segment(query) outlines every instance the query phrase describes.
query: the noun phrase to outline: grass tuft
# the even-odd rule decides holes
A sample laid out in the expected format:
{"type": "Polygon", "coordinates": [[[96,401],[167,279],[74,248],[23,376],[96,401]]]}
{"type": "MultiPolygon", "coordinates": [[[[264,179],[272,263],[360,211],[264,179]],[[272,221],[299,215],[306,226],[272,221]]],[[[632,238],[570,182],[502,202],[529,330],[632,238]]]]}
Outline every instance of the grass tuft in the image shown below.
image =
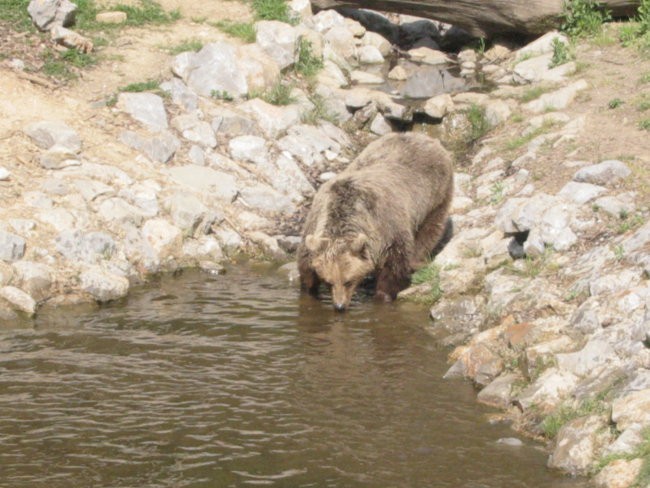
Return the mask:
{"type": "Polygon", "coordinates": [[[248,43],[253,43],[256,39],[256,33],[253,24],[249,22],[234,22],[225,20],[214,23],[213,25],[230,36],[238,38],[248,43]]]}
{"type": "Polygon", "coordinates": [[[257,20],[275,20],[291,24],[295,23],[295,20],[291,18],[289,8],[285,0],[253,0],[252,5],[257,20]]]}
{"type": "Polygon", "coordinates": [[[306,77],[311,77],[317,74],[323,67],[323,60],[312,53],[312,43],[305,39],[301,39],[298,50],[298,58],[294,66],[295,71],[306,77]]]}
{"type": "Polygon", "coordinates": [[[119,88],[119,91],[124,92],[139,93],[141,92],[157,90],[159,88],[160,82],[157,80],[147,80],[149,81],[132,83],[123,87],[119,88]]]}
{"type": "Polygon", "coordinates": [[[440,269],[435,263],[431,262],[428,265],[418,270],[411,276],[411,285],[428,284],[432,285],[430,293],[422,298],[427,303],[432,304],[438,301],[442,297],[443,293],[440,284],[440,269]]]}
{"type": "Polygon", "coordinates": [[[596,35],[601,32],[602,26],[605,22],[611,20],[611,14],[603,8],[599,2],[595,0],[565,0],[562,16],[562,21],[560,29],[572,38],[587,37],[591,37],[596,35]]]}
{"type": "Polygon", "coordinates": [[[485,108],[475,104],[472,104],[466,112],[467,118],[471,126],[470,137],[470,141],[476,141],[488,132],[489,126],[485,113],[485,108]]]}

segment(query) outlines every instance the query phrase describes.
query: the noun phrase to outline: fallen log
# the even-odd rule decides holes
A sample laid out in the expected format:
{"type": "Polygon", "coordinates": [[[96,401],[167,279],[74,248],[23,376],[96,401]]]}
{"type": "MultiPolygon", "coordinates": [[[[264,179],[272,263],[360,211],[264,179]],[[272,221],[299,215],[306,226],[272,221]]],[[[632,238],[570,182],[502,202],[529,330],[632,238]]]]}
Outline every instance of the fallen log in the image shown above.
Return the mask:
{"type": "MultiPolygon", "coordinates": [[[[341,8],[360,8],[405,14],[442,21],[462,28],[477,37],[493,38],[501,36],[506,37],[530,37],[544,33],[559,26],[564,6],[564,0],[311,0],[313,6],[318,9],[341,8]]],[[[605,9],[610,11],[613,17],[623,17],[634,16],[640,3],[640,0],[607,0],[600,2],[605,9]]]]}

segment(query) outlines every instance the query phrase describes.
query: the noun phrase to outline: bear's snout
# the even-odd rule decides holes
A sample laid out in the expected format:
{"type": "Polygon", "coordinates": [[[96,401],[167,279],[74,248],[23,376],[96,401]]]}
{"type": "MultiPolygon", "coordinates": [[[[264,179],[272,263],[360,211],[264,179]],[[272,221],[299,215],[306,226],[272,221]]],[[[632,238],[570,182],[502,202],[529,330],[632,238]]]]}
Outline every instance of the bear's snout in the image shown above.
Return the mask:
{"type": "Polygon", "coordinates": [[[338,312],[344,312],[346,309],[346,305],[343,303],[334,303],[334,309],[338,312]]]}

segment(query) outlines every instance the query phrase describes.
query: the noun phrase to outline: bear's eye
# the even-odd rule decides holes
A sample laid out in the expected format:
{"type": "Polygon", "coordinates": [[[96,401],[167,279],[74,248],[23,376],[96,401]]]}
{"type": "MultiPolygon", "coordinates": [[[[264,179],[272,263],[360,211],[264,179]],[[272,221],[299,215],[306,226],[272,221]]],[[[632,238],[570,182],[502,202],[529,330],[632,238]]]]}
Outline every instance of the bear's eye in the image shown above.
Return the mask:
{"type": "Polygon", "coordinates": [[[344,287],[348,288],[352,286],[353,284],[353,282],[351,281],[347,281],[344,283],[344,287]]]}

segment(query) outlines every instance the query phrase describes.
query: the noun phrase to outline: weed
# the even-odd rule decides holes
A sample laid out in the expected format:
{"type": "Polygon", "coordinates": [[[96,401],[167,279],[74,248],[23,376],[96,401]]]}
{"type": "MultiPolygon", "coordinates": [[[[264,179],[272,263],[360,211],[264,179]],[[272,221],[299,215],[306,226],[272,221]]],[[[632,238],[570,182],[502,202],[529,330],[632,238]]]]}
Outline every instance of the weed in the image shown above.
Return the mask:
{"type": "Polygon", "coordinates": [[[140,6],[125,5],[121,4],[114,7],[115,10],[121,11],[127,14],[126,24],[132,26],[138,26],[146,24],[168,24],[180,19],[180,12],[177,10],[168,13],[157,3],[152,0],[140,0],[140,6]]]}
{"type": "Polygon", "coordinates": [[[233,101],[234,97],[228,92],[224,90],[212,90],[210,94],[212,98],[220,100],[229,101],[233,101]]]}
{"type": "Polygon", "coordinates": [[[43,71],[46,75],[63,80],[69,80],[77,77],[75,70],[84,68],[97,64],[97,57],[91,54],[82,53],[74,49],[70,49],[60,53],[50,50],[46,51],[43,57],[44,60],[43,71]]]}
{"type": "Polygon", "coordinates": [[[311,77],[318,73],[323,67],[323,60],[313,54],[311,42],[305,39],[301,39],[298,49],[298,58],[294,66],[295,71],[307,77],[311,77]]]}
{"type": "Polygon", "coordinates": [[[645,95],[640,98],[640,100],[637,105],[637,110],[641,112],[645,111],[649,109],[650,109],[650,95],[645,95]]]}
{"type": "Polygon", "coordinates": [[[467,118],[471,126],[470,140],[474,141],[480,138],[487,133],[489,126],[485,113],[485,109],[473,103],[466,112],[467,118]]]}
{"type": "Polygon", "coordinates": [[[21,31],[28,30],[35,30],[29,16],[26,12],[30,0],[4,0],[1,2],[0,13],[0,20],[9,23],[14,28],[21,31]]]}
{"type": "Polygon", "coordinates": [[[199,51],[203,46],[203,42],[197,39],[188,39],[166,50],[172,55],[177,55],[182,53],[191,51],[194,52],[199,51]]]}
{"type": "Polygon", "coordinates": [[[551,89],[547,87],[538,86],[525,90],[520,97],[521,102],[524,103],[529,102],[538,98],[542,95],[551,89]]]}
{"type": "Polygon", "coordinates": [[[622,26],[619,32],[619,37],[624,46],[635,45],[641,49],[646,50],[650,49],[650,0],[641,0],[637,15],[634,20],[636,21],[622,26]]]}
{"type": "Polygon", "coordinates": [[[639,122],[639,128],[643,130],[650,131],[650,119],[644,119],[639,122]]]}
{"type": "Polygon", "coordinates": [[[327,107],[325,98],[317,94],[313,94],[309,99],[314,106],[314,108],[302,116],[302,122],[311,125],[317,125],[319,121],[324,120],[336,124],[338,121],[337,117],[327,107]]]}
{"type": "Polygon", "coordinates": [[[243,40],[248,43],[253,43],[256,39],[256,33],[252,23],[240,22],[233,22],[224,20],[214,23],[213,25],[229,35],[243,40]]]}
{"type": "Polygon", "coordinates": [[[546,121],[539,127],[531,131],[527,134],[516,137],[506,142],[505,147],[506,150],[514,150],[519,148],[531,141],[540,135],[547,132],[556,124],[552,121],[546,121]]]}
{"type": "Polygon", "coordinates": [[[474,49],[479,55],[484,55],[484,54],[486,50],[486,40],[484,37],[480,37],[476,42],[474,49]]]}
{"type": "Polygon", "coordinates": [[[619,224],[617,230],[617,234],[623,234],[629,231],[637,228],[641,226],[644,222],[643,216],[639,214],[635,214],[634,216],[630,218],[627,216],[621,219],[622,220],[619,224]]]}
{"type": "Polygon", "coordinates": [[[650,84],[650,72],[646,73],[644,73],[639,80],[639,83],[642,84],[650,84]]]}
{"type": "Polygon", "coordinates": [[[619,98],[614,98],[608,102],[608,108],[611,109],[615,109],[621,106],[624,102],[624,101],[619,98]]]}
{"type": "Polygon", "coordinates": [[[595,0],[565,0],[562,16],[563,20],[560,29],[573,38],[594,36],[600,32],[604,22],[611,20],[611,14],[602,8],[599,2],[595,0]]]}
{"type": "Polygon", "coordinates": [[[149,81],[132,83],[123,87],[119,88],[119,91],[126,92],[131,92],[135,93],[149,91],[158,90],[160,83],[158,80],[147,80],[149,81]]]}
{"type": "Polygon", "coordinates": [[[569,422],[573,420],[584,416],[598,414],[605,414],[607,407],[601,398],[585,400],[576,407],[568,405],[562,405],[552,414],[547,416],[541,424],[541,428],[545,436],[550,439],[555,438],[562,427],[569,422]]]}
{"type": "Polygon", "coordinates": [[[619,261],[623,259],[625,252],[624,248],[621,244],[614,246],[613,250],[616,260],[619,261]]]}
{"type": "Polygon", "coordinates": [[[574,59],[574,55],[571,51],[568,45],[557,38],[552,40],[553,55],[548,68],[553,68],[565,64],[574,59]]]}
{"type": "Polygon", "coordinates": [[[490,200],[490,204],[495,205],[499,204],[503,200],[504,196],[504,187],[503,182],[499,181],[493,184],[490,189],[491,193],[490,200]]]}
{"type": "Polygon", "coordinates": [[[250,92],[248,96],[249,99],[256,98],[260,98],[268,103],[281,106],[293,103],[296,100],[291,96],[292,86],[278,82],[270,89],[264,92],[250,92]]]}
{"type": "Polygon", "coordinates": [[[258,20],[276,20],[287,23],[294,23],[294,20],[290,16],[290,12],[287,3],[283,0],[253,0],[252,5],[255,15],[258,20]]]}
{"type": "Polygon", "coordinates": [[[432,304],[439,300],[442,296],[442,290],[440,286],[440,272],[439,268],[435,263],[431,262],[426,266],[418,270],[411,276],[411,285],[425,284],[426,283],[431,285],[431,290],[428,296],[425,297],[425,301],[432,304]]]}

